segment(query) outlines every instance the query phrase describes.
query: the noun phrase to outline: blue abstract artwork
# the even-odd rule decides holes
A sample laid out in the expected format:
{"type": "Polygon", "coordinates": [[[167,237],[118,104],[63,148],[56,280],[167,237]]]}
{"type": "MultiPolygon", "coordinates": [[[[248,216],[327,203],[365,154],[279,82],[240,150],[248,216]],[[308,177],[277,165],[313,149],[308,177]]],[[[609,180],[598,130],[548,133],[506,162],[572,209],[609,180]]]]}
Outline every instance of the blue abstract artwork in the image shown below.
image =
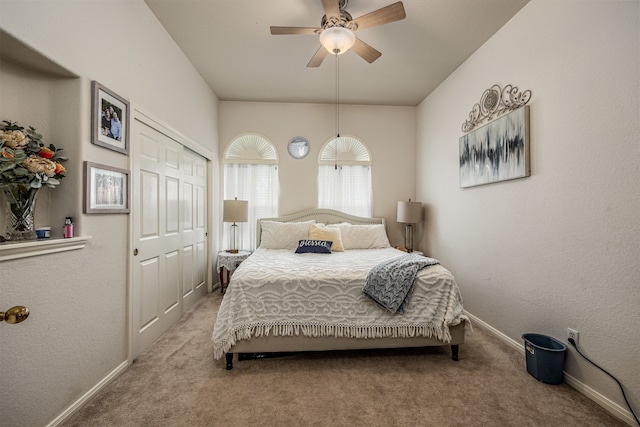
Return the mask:
{"type": "Polygon", "coordinates": [[[529,143],[529,106],[523,106],[461,137],[459,141],[460,185],[463,188],[530,176],[529,143]]]}

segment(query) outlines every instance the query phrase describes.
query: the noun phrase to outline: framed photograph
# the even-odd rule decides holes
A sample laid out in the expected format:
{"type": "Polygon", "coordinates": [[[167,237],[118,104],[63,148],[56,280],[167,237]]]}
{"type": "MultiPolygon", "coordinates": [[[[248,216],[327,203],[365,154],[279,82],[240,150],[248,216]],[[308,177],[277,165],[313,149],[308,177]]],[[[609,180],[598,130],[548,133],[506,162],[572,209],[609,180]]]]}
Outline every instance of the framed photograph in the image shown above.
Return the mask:
{"type": "Polygon", "coordinates": [[[130,190],[129,171],[86,161],[84,163],[84,214],[91,214],[114,213],[129,213],[130,209],[130,190]]]}
{"type": "Polygon", "coordinates": [[[129,154],[129,102],[108,89],[96,81],[92,81],[92,143],[124,154],[129,154]]]}
{"type": "Polygon", "coordinates": [[[529,106],[523,106],[461,137],[459,141],[460,187],[464,188],[530,176],[529,135],[529,106]]]}

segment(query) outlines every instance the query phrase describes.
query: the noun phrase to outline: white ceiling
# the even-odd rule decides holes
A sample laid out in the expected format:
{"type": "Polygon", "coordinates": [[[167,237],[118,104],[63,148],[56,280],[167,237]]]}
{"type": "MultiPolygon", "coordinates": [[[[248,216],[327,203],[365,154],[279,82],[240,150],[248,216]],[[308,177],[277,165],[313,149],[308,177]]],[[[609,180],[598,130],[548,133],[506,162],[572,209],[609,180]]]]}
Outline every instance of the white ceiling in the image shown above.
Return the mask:
{"type": "MultiPolygon", "coordinates": [[[[316,35],[270,35],[270,26],[318,27],[324,14],[321,0],[144,0],[220,100],[247,101],[333,103],[336,98],[336,58],[329,54],[319,68],[305,67],[320,45],[316,35]]],[[[379,59],[370,64],[351,51],[339,56],[341,103],[416,106],[448,76],[526,4],[529,0],[403,0],[406,19],[356,32],[358,38],[383,53],[379,59]]],[[[396,0],[349,0],[346,10],[355,18],[390,4],[396,0]]]]}

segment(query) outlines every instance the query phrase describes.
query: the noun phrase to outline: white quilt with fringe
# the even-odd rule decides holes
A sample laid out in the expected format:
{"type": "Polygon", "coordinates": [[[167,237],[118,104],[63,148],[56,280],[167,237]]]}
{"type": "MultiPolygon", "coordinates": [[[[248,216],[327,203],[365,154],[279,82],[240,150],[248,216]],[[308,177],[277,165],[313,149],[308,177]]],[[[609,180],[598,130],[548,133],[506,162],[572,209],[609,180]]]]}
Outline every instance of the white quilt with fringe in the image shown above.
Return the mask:
{"type": "Polygon", "coordinates": [[[328,254],[296,254],[291,250],[259,249],[258,249],[237,268],[227,289],[219,310],[213,333],[214,355],[218,360],[239,341],[256,336],[285,336],[302,335],[310,337],[327,336],[351,338],[411,337],[420,336],[437,338],[445,342],[451,341],[449,327],[468,319],[463,314],[462,297],[452,274],[440,265],[432,265],[418,271],[412,294],[402,314],[391,313],[363,294],[363,289],[368,272],[379,263],[406,254],[393,248],[353,250],[328,254]]]}

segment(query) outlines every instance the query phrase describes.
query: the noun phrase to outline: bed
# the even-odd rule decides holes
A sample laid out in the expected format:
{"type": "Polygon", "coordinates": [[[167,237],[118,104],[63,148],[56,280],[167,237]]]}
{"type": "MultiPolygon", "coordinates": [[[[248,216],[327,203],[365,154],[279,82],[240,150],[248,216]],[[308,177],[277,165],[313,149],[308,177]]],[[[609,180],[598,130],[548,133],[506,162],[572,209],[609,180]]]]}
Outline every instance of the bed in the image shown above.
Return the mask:
{"type": "Polygon", "coordinates": [[[457,361],[469,319],[464,315],[460,292],[452,274],[435,260],[433,265],[418,267],[402,305],[398,308],[385,306],[363,291],[367,287],[374,267],[409,260],[423,264],[430,258],[410,255],[389,246],[384,218],[364,218],[326,209],[313,209],[286,216],[257,220],[257,249],[235,270],[219,309],[212,336],[215,360],[226,356],[226,369],[232,369],[234,353],[239,360],[291,352],[438,346],[451,346],[452,359],[457,361]]]}

